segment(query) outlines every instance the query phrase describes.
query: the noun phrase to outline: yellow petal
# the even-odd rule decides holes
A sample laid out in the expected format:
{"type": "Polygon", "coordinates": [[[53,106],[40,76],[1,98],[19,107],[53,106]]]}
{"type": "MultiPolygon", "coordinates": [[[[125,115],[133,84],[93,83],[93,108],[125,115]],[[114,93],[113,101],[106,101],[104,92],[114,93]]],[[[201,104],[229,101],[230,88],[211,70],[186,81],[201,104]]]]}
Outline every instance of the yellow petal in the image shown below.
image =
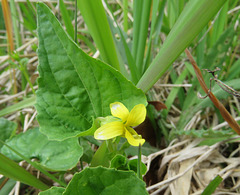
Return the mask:
{"type": "Polygon", "coordinates": [[[113,138],[124,134],[124,127],[123,123],[119,121],[114,121],[116,122],[111,122],[104,125],[97,129],[94,134],[94,138],[100,140],[105,140],[113,138]]]}
{"type": "Polygon", "coordinates": [[[136,135],[140,137],[142,136],[138,134],[133,128],[129,127],[125,127],[129,132],[130,133],[134,136],[136,135]]]}
{"type": "Polygon", "coordinates": [[[139,104],[135,106],[134,107],[131,111],[127,119],[127,121],[125,125],[126,127],[129,126],[136,126],[140,124],[145,120],[146,114],[146,108],[143,104],[139,104]]]}
{"type": "Polygon", "coordinates": [[[114,116],[119,118],[124,122],[126,121],[129,115],[129,111],[128,110],[122,103],[118,102],[115,102],[110,104],[111,114],[114,116]]]}
{"type": "Polygon", "coordinates": [[[145,141],[145,139],[141,139],[141,136],[139,135],[135,135],[133,136],[127,129],[125,132],[125,136],[129,143],[130,144],[133,146],[139,146],[139,144],[143,145],[145,141]]]}

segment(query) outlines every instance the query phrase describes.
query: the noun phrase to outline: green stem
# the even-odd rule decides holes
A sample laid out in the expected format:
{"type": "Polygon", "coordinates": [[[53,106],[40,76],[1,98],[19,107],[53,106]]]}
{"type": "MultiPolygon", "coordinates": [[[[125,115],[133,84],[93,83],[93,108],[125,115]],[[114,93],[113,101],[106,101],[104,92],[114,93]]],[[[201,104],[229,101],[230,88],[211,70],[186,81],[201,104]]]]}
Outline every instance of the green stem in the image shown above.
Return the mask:
{"type": "Polygon", "coordinates": [[[142,180],[141,169],[140,171],[141,165],[141,144],[139,144],[138,151],[138,159],[137,172],[137,176],[140,177],[138,178],[142,180]]]}
{"type": "Polygon", "coordinates": [[[123,21],[124,31],[127,32],[128,28],[128,0],[124,0],[123,3],[123,13],[124,11],[123,21]]]}
{"type": "Polygon", "coordinates": [[[29,84],[30,88],[31,88],[34,95],[36,95],[36,93],[31,82],[27,73],[26,70],[22,70],[22,72],[25,78],[29,84]]]}
{"type": "Polygon", "coordinates": [[[12,17],[13,28],[16,42],[16,46],[18,49],[21,45],[22,44],[21,37],[19,30],[19,28],[17,24],[17,17],[18,19],[17,15],[16,4],[14,1],[15,0],[10,0],[10,6],[12,17]]]}
{"type": "Polygon", "coordinates": [[[76,44],[77,42],[77,0],[75,0],[75,27],[74,40],[76,44]]]}

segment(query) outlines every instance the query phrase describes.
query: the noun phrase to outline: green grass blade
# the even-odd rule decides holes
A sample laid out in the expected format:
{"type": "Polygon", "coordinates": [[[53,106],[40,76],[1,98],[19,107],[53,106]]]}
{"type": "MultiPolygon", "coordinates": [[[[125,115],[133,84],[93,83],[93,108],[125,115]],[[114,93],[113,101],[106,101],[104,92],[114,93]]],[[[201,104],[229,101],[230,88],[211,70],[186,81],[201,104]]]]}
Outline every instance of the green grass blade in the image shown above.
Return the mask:
{"type": "Polygon", "coordinates": [[[171,29],[176,21],[179,13],[178,12],[176,0],[169,0],[168,3],[167,10],[168,16],[167,18],[169,22],[168,21],[169,25],[170,30],[171,29]]]}
{"type": "Polygon", "coordinates": [[[143,1],[142,8],[141,19],[139,32],[137,52],[136,55],[136,63],[140,77],[142,75],[143,71],[144,64],[143,63],[144,56],[146,44],[146,42],[148,34],[149,16],[150,15],[151,5],[152,1],[148,0],[149,1],[143,1]]]}
{"type": "Polygon", "coordinates": [[[77,15],[78,9],[77,0],[75,0],[75,7],[74,20],[75,24],[74,25],[74,39],[75,43],[79,42],[77,40],[78,35],[77,37],[78,33],[77,28],[78,30],[77,25],[77,19],[78,15],[77,17],[78,13],[77,15]]]}
{"type": "Polygon", "coordinates": [[[192,41],[208,22],[217,12],[225,2],[225,0],[221,0],[217,1],[213,0],[192,0],[188,2],[188,3],[168,36],[162,47],[160,51],[150,66],[144,74],[136,86],[140,88],[145,92],[148,91],[154,84],[166,71],[172,63],[192,41]]]}
{"type": "MultiPolygon", "coordinates": [[[[232,45],[235,36],[238,36],[239,32],[234,30],[233,24],[228,27],[214,45],[209,51],[205,57],[205,61],[200,63],[201,67],[199,68],[203,68],[214,69],[214,67],[218,67],[223,68],[222,64],[223,65],[227,58],[227,54],[229,50],[229,49],[232,45]]],[[[190,88],[186,97],[184,105],[182,109],[185,110],[189,109],[189,107],[193,106],[198,100],[198,98],[196,94],[194,94],[196,90],[200,92],[202,92],[202,90],[198,81],[196,78],[195,73],[193,74],[194,78],[191,85],[194,86],[190,88]]],[[[203,75],[205,81],[209,81],[209,80],[211,76],[210,74],[204,74],[204,77],[203,75]]],[[[185,116],[184,112],[181,116],[181,118],[185,119],[184,114],[185,116]]]]}
{"type": "Polygon", "coordinates": [[[30,9],[23,3],[19,3],[19,5],[22,11],[23,14],[24,12],[24,15],[23,19],[25,28],[29,29],[31,31],[35,30],[37,26],[36,27],[35,13],[30,9]]]}
{"type": "Polygon", "coordinates": [[[133,1],[133,15],[134,19],[133,24],[133,37],[132,54],[134,59],[136,59],[137,54],[137,50],[139,41],[139,36],[141,21],[142,8],[143,0],[136,0],[138,1],[133,1]]]}
{"type": "Polygon", "coordinates": [[[240,64],[240,59],[238,59],[233,65],[230,69],[229,71],[228,78],[230,80],[240,75],[240,68],[239,70],[240,64]]]}
{"type": "MultiPolygon", "coordinates": [[[[150,34],[148,40],[146,56],[145,62],[144,63],[143,72],[145,72],[150,63],[151,53],[153,34],[155,31],[157,21],[161,27],[162,21],[163,11],[164,6],[160,7],[159,13],[158,10],[160,2],[159,0],[153,0],[152,11],[152,16],[151,27],[150,34]]],[[[162,5],[165,5],[166,0],[164,0],[162,5]]],[[[158,33],[157,34],[158,36],[158,33]]]]}
{"type": "Polygon", "coordinates": [[[26,0],[27,6],[27,8],[30,12],[31,10],[32,16],[33,14],[35,19],[36,17],[36,13],[35,9],[30,1],[31,0],[26,0]]]}
{"type": "MultiPolygon", "coordinates": [[[[160,36],[158,36],[162,30],[163,26],[164,14],[165,7],[167,2],[167,0],[162,0],[164,1],[160,1],[159,6],[159,12],[156,24],[156,28],[155,26],[156,30],[155,31],[156,35],[154,36],[153,43],[153,48],[155,48],[159,47],[159,42],[162,42],[158,40],[160,40],[160,36]]],[[[146,62],[147,64],[147,68],[149,67],[150,63],[146,62]]],[[[145,70],[146,72],[146,69],[145,70]]]]}
{"type": "Polygon", "coordinates": [[[124,31],[127,32],[128,28],[128,0],[123,0],[123,12],[124,14],[123,19],[123,23],[124,31]]]}
{"type": "Polygon", "coordinates": [[[41,190],[46,190],[50,188],[45,184],[43,183],[20,166],[16,163],[10,159],[0,153],[0,174],[4,175],[5,176],[21,182],[34,187],[41,190]]]}
{"type": "MultiPolygon", "coordinates": [[[[168,96],[167,100],[166,100],[165,104],[167,107],[167,109],[164,109],[162,112],[163,116],[166,117],[174,101],[177,96],[178,93],[181,88],[177,87],[178,88],[173,88],[168,96]]],[[[182,84],[186,77],[188,73],[188,69],[184,69],[183,71],[174,84],[182,84]]]]}
{"type": "Polygon", "coordinates": [[[35,104],[36,100],[36,96],[35,96],[28,98],[10,106],[5,108],[0,111],[0,117],[2,117],[3,116],[11,113],[21,109],[24,108],[31,106],[33,106],[35,104]]]}
{"type": "Polygon", "coordinates": [[[118,70],[120,70],[120,67],[116,50],[111,32],[103,6],[101,2],[102,1],[100,1],[78,0],[77,3],[85,22],[86,23],[91,34],[100,52],[101,56],[103,60],[104,61],[112,66],[118,70]]]}
{"type": "Polygon", "coordinates": [[[18,19],[16,5],[14,1],[15,0],[10,0],[10,7],[11,11],[12,19],[14,34],[16,45],[17,49],[18,48],[20,47],[22,42],[21,39],[21,35],[19,31],[19,28],[17,24],[17,17],[18,19]]]}
{"type": "Polygon", "coordinates": [[[91,51],[93,53],[97,52],[96,51],[96,49],[94,45],[90,39],[88,37],[81,34],[79,34],[78,33],[77,38],[83,41],[91,51]]]}
{"type": "Polygon", "coordinates": [[[228,2],[230,1],[226,1],[226,2],[219,13],[219,14],[213,26],[212,32],[210,38],[210,46],[208,47],[212,47],[218,39],[223,32],[224,31],[224,27],[227,21],[228,13],[227,14],[228,10],[228,2]]]}
{"type": "Polygon", "coordinates": [[[202,30],[198,36],[198,41],[200,41],[198,45],[197,44],[196,53],[197,58],[196,61],[199,67],[201,67],[204,62],[205,58],[205,47],[206,41],[207,37],[206,39],[205,32],[206,34],[206,28],[204,28],[203,31],[202,30]],[[205,37],[203,37],[204,35],[205,37]]]}
{"type": "Polygon", "coordinates": [[[59,0],[59,6],[61,13],[61,15],[63,19],[64,23],[66,27],[66,30],[72,39],[74,39],[74,30],[70,17],[68,13],[68,11],[65,5],[63,0],[59,0]]]}
{"type": "Polygon", "coordinates": [[[223,178],[218,175],[209,183],[209,184],[202,193],[201,195],[211,195],[216,189],[220,184],[222,182],[223,178]]]}
{"type": "Polygon", "coordinates": [[[121,48],[119,47],[123,47],[124,49],[123,53],[124,52],[125,53],[127,62],[130,70],[131,77],[131,81],[136,84],[138,81],[140,77],[137,73],[136,68],[137,70],[136,64],[131,53],[126,41],[126,40],[121,29],[118,24],[116,19],[111,8],[107,2],[107,1],[105,2],[109,10],[110,10],[112,15],[111,15],[114,20],[112,23],[110,20],[110,28],[115,35],[113,22],[115,22],[117,29],[115,30],[121,38],[121,46],[118,46],[117,41],[118,40],[115,40],[118,47],[118,49],[120,52],[121,54],[121,48]]]}

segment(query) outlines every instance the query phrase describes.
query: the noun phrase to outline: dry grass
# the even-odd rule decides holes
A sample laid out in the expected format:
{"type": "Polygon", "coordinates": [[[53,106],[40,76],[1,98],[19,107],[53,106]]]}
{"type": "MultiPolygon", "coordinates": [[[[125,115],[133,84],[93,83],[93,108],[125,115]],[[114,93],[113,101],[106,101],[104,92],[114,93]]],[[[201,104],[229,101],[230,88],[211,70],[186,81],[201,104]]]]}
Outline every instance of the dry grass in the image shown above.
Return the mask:
{"type": "Polygon", "coordinates": [[[160,156],[158,174],[159,182],[146,188],[152,194],[165,194],[163,195],[172,194],[178,194],[185,195],[190,194],[194,195],[201,194],[209,183],[216,175],[220,175],[224,180],[214,194],[239,194],[239,189],[240,181],[239,183],[240,166],[239,147],[232,151],[227,157],[223,154],[226,152],[227,146],[226,142],[230,141],[234,144],[238,145],[240,136],[233,137],[234,138],[217,143],[211,146],[197,146],[203,140],[199,139],[180,138],[183,140],[177,139],[173,140],[168,147],[160,151],[147,156],[144,160],[149,170],[152,160],[160,156]]]}

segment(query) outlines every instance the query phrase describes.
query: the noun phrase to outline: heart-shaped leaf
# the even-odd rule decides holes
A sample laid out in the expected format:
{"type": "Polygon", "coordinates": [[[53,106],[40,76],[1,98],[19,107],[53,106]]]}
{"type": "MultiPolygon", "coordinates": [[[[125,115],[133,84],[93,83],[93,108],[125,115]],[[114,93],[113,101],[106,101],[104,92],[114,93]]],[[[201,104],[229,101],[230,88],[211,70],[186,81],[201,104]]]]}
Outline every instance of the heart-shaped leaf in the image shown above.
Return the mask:
{"type": "MultiPolygon", "coordinates": [[[[36,128],[23,133],[21,133],[11,139],[6,141],[6,144],[13,148],[17,151],[23,155],[28,158],[37,158],[42,166],[50,170],[62,171],[73,168],[78,163],[79,159],[82,155],[83,151],[82,147],[78,144],[78,138],[73,138],[67,139],[63,141],[54,141],[50,140],[43,134],[39,132],[38,128],[36,128]]],[[[12,151],[7,147],[3,146],[1,150],[2,153],[13,160],[18,161],[24,160],[12,151]]]]}
{"type": "Polygon", "coordinates": [[[85,168],[82,172],[75,174],[65,190],[64,195],[74,195],[85,194],[90,195],[103,194],[107,195],[118,194],[123,194],[134,195],[139,194],[143,195],[148,194],[145,188],[145,183],[141,180],[131,171],[120,171],[115,169],[100,167],[94,168],[85,168]]]}
{"type": "Polygon", "coordinates": [[[50,139],[61,140],[80,135],[92,134],[86,130],[92,127],[93,118],[102,116],[106,116],[110,114],[109,104],[116,101],[121,102],[130,110],[137,104],[142,104],[147,105],[146,97],[142,91],[138,89],[120,73],[108,65],[85,54],[71,39],[66,33],[56,18],[48,7],[42,3],[38,3],[37,7],[38,19],[38,28],[39,46],[38,55],[40,64],[38,68],[40,76],[38,80],[39,85],[39,89],[37,93],[37,102],[36,106],[38,113],[37,119],[40,125],[40,131],[47,135],[50,139]]]}

